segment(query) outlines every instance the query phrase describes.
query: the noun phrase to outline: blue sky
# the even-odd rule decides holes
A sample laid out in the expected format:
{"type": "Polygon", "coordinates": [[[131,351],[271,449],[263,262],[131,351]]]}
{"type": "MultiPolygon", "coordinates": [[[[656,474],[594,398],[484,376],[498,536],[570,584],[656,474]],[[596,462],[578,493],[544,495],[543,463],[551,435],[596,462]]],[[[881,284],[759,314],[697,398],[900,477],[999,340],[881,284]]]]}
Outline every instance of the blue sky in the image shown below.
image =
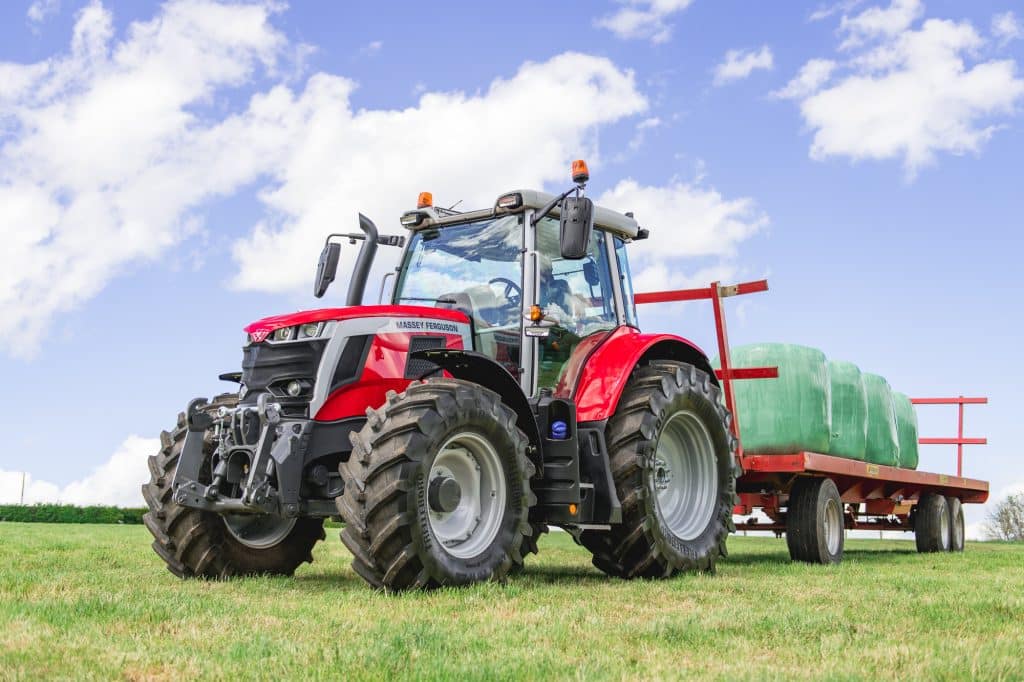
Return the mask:
{"type": "MultiPolygon", "coordinates": [[[[566,3],[464,4],[295,2],[291,7],[269,4],[26,1],[0,4],[0,231],[8,248],[0,261],[0,370],[8,385],[0,421],[13,444],[0,455],[0,498],[28,470],[33,496],[131,502],[145,473],[144,455],[190,398],[227,389],[215,376],[239,366],[241,327],[262,316],[317,305],[308,290],[323,233],[353,227],[359,209],[391,231],[419,190],[432,190],[438,202],[485,205],[504,190],[520,186],[563,187],[572,157],[591,160],[591,195],[620,210],[633,210],[653,236],[631,256],[639,288],[767,277],[773,290],[730,304],[732,342],[779,341],[804,343],[888,377],[893,386],[912,395],[987,394],[990,406],[968,409],[968,431],[989,437],[989,447],[967,449],[966,474],[992,480],[994,492],[1024,486],[1016,413],[1022,373],[1014,358],[1022,339],[1019,263],[1024,206],[1019,162],[1024,153],[1024,10],[1012,0],[783,3],[695,0],[566,3]]],[[[676,332],[713,348],[708,312],[698,304],[642,308],[643,327],[676,332]]],[[[924,435],[950,435],[954,412],[934,407],[920,414],[924,435]]],[[[951,470],[952,449],[925,448],[921,468],[951,470]]]]}

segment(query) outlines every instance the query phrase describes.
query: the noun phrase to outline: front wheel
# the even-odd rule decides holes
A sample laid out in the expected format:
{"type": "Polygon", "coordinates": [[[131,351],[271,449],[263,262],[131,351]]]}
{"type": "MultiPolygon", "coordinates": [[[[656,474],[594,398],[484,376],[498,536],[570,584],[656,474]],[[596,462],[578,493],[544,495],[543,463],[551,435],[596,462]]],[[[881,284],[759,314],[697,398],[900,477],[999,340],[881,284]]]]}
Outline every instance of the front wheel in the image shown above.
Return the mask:
{"type": "Polygon", "coordinates": [[[536,500],[528,483],[536,468],[526,456],[527,438],[517,426],[515,413],[495,393],[477,384],[453,379],[440,379],[411,384],[403,394],[390,393],[386,403],[377,410],[368,410],[368,423],[353,438],[353,454],[339,467],[346,490],[336,503],[346,525],[341,539],[353,554],[353,569],[375,587],[397,590],[464,584],[504,578],[512,568],[523,563],[523,555],[536,547],[527,513],[536,500]]]}
{"type": "MultiPolygon", "coordinates": [[[[236,575],[270,574],[290,575],[304,562],[313,562],[312,550],[316,543],[324,538],[323,520],[313,518],[285,518],[267,514],[219,514],[178,505],[174,500],[171,485],[180,457],[186,432],[185,413],[180,413],[175,431],[161,433],[161,450],[149,459],[150,481],[141,488],[149,509],[142,519],[155,540],[151,545],[173,574],[179,577],[225,578],[236,575]]],[[[238,402],[233,394],[216,397],[204,410],[213,413],[221,406],[232,407],[238,402]]],[[[213,441],[209,437],[203,442],[206,456],[212,455],[213,441]]],[[[208,463],[202,473],[209,475],[208,463]]]]}
{"type": "Polygon", "coordinates": [[[625,578],[669,576],[680,570],[713,571],[718,555],[724,555],[727,536],[734,527],[732,519],[735,491],[735,441],[729,429],[731,416],[719,400],[719,388],[712,383],[710,375],[691,365],[679,362],[659,361],[635,369],[608,426],[607,437],[610,461],[624,520],[607,531],[584,530],[578,540],[593,553],[593,564],[607,574],[625,578]]]}

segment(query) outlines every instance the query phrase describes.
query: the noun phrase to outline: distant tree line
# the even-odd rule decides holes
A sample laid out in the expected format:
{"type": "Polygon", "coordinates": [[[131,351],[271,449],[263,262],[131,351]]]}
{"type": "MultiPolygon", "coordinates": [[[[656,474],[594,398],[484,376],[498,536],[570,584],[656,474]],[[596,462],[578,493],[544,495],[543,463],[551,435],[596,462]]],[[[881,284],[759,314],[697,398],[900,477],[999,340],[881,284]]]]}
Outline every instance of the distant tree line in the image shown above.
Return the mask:
{"type": "Polygon", "coordinates": [[[0,522],[58,523],[79,524],[141,524],[143,515],[148,510],[144,508],[124,508],[109,506],[82,506],[50,504],[37,504],[35,505],[0,505],[0,522]]]}
{"type": "Polygon", "coordinates": [[[987,539],[1016,542],[1024,542],[1024,492],[1010,495],[999,502],[989,515],[984,528],[987,539]]]}

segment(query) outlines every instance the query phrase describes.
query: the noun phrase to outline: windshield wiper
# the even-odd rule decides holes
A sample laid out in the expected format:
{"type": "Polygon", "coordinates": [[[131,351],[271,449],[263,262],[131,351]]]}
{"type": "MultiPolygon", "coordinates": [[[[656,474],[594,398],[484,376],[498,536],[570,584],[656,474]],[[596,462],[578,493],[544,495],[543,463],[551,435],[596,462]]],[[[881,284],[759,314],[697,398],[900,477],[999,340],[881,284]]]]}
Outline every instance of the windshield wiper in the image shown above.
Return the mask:
{"type": "Polygon", "coordinates": [[[458,302],[453,299],[434,298],[420,297],[400,297],[399,300],[404,301],[431,302],[438,303],[455,304],[458,302]]]}

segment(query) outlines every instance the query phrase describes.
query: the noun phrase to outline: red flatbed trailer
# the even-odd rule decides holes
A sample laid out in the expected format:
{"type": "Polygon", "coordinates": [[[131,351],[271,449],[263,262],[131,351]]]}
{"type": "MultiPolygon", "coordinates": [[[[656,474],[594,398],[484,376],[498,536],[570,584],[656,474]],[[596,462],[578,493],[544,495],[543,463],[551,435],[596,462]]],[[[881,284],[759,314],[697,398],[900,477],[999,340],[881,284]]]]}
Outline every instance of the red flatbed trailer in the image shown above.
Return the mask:
{"type": "Polygon", "coordinates": [[[836,563],[842,558],[843,529],[914,531],[919,551],[963,551],[964,531],[962,504],[986,502],[989,494],[989,482],[962,477],[963,446],[987,444],[985,438],[964,438],[964,405],[987,403],[987,398],[912,398],[915,405],[953,404],[958,406],[958,432],[955,438],[919,438],[919,445],[958,445],[957,476],[895,467],[812,452],[780,454],[746,453],[742,446],[732,381],[778,378],[777,367],[741,368],[732,367],[722,298],[768,290],[766,279],[726,287],[716,282],[705,288],[636,294],[634,301],[639,304],[710,299],[713,304],[721,369],[716,371],[724,393],[725,403],[733,416],[731,429],[738,442],[738,462],[741,472],[737,479],[737,499],[733,515],[751,517],[735,525],[738,530],[773,531],[778,536],[786,535],[792,559],[819,563],[836,563]],[[754,516],[759,509],[769,520],[761,521],[754,516]]]}

